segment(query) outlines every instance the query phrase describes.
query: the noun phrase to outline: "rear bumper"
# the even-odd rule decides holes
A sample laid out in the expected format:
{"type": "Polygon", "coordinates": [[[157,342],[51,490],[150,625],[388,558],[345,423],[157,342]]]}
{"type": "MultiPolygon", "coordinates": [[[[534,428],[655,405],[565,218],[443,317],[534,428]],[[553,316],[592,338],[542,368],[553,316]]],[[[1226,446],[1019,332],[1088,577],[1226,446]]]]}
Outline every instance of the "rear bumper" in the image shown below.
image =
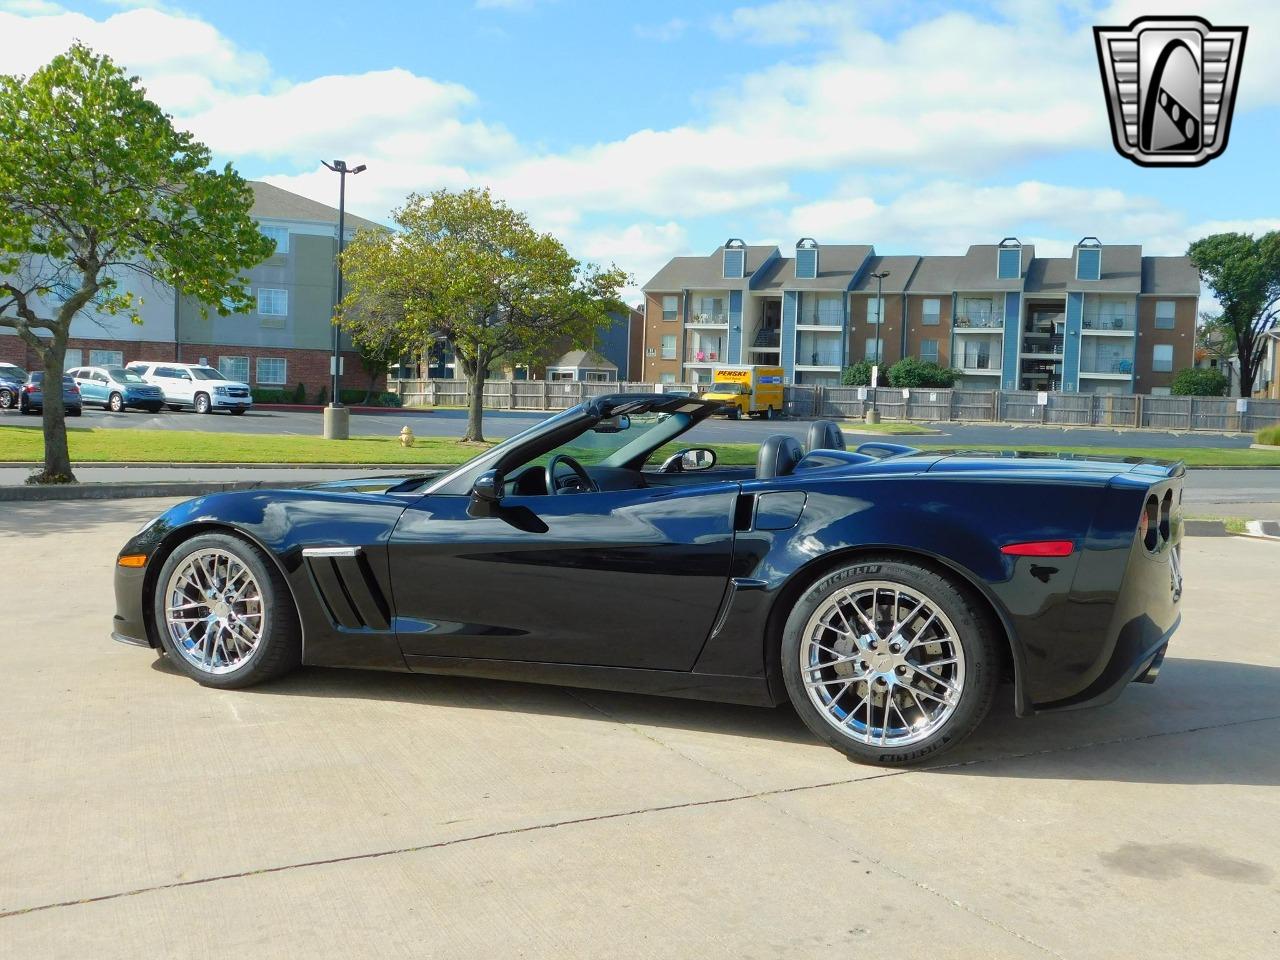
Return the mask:
{"type": "Polygon", "coordinates": [[[1116,700],[1130,682],[1154,683],[1164,659],[1170,639],[1180,625],[1182,617],[1179,613],[1172,626],[1160,633],[1152,621],[1145,617],[1132,621],[1122,630],[1114,653],[1106,668],[1098,678],[1076,697],[1052,703],[1037,705],[1036,713],[1087,708],[1105,705],[1116,700]]]}

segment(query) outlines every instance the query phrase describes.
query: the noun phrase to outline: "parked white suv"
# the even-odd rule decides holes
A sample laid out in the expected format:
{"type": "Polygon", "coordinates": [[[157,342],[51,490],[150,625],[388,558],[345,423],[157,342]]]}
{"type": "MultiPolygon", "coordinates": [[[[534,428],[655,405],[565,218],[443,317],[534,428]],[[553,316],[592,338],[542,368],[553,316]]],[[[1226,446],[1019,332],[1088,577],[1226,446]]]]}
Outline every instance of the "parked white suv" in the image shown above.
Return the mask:
{"type": "Polygon", "coordinates": [[[252,407],[252,395],[248,384],[229,380],[216,369],[204,365],[179,363],[134,361],[128,364],[127,369],[139,374],[144,380],[161,388],[166,403],[173,411],[189,407],[202,414],[210,413],[216,410],[226,410],[234,414],[241,414],[252,407]]]}

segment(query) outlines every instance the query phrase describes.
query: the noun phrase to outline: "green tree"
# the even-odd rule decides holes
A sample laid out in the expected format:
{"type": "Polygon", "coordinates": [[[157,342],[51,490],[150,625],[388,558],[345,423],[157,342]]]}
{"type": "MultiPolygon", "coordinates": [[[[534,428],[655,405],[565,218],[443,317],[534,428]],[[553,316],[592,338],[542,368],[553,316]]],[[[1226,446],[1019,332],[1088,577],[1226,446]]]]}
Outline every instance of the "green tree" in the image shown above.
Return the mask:
{"type": "Polygon", "coordinates": [[[1228,379],[1221,371],[1214,369],[1186,368],[1177,373],[1172,382],[1171,393],[1175,395],[1190,396],[1222,397],[1226,395],[1229,385],[1228,379]]]}
{"type": "Polygon", "coordinates": [[[870,386],[873,364],[867,360],[861,360],[843,369],[841,379],[842,384],[848,386],[870,386]]]}
{"type": "Polygon", "coordinates": [[[594,332],[608,321],[608,311],[625,309],[618,296],[628,277],[618,268],[602,269],[578,262],[552,235],[536,232],[525,215],[494,199],[486,189],[457,192],[439,190],[427,196],[412,195],[393,217],[400,230],[392,235],[371,231],[360,233],[343,254],[343,269],[351,290],[341,308],[341,321],[356,343],[381,343],[389,333],[397,349],[417,353],[434,338],[444,338],[454,350],[455,361],[469,381],[469,415],[464,441],[482,441],[483,385],[488,370],[496,361],[529,355],[562,337],[578,344],[589,343],[594,332]],[[397,305],[397,310],[359,310],[360,301],[397,305]]]}
{"type": "Polygon", "coordinates": [[[225,311],[249,309],[250,302],[238,275],[271,253],[273,243],[261,235],[250,217],[252,190],[229,166],[220,171],[209,169],[210,152],[188,133],[179,131],[157,105],[147,99],[140,83],[108,59],[78,43],[27,78],[0,75],[0,326],[11,328],[39,358],[45,379],[43,414],[45,454],[43,471],[32,478],[36,482],[73,482],[60,385],[72,319],[82,311],[128,316],[137,324],[138,298],[125,283],[130,276],[143,277],[225,311]]]}
{"type": "Polygon", "coordinates": [[[903,358],[891,366],[888,372],[889,385],[896,388],[917,388],[924,387],[951,388],[960,375],[958,371],[945,368],[932,361],[923,361],[917,358],[908,356],[903,358]]]}
{"type": "Polygon", "coordinates": [[[1252,392],[1258,364],[1262,357],[1262,337],[1276,322],[1280,312],[1280,231],[1273,231],[1256,238],[1252,234],[1232,233],[1215,234],[1193,242],[1187,251],[1192,263],[1199,271],[1201,280],[1211,289],[1222,308],[1221,314],[1206,321],[1205,328],[1233,351],[1240,368],[1240,396],[1249,396],[1252,392]]]}

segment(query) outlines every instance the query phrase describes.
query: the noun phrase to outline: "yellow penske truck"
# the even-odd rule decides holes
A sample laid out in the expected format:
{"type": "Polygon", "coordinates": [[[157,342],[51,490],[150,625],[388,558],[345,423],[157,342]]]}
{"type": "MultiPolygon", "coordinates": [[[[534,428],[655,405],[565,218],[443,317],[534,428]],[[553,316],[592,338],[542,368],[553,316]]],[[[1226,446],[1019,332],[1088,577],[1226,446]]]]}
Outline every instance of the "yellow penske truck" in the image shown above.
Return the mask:
{"type": "Polygon", "coordinates": [[[781,415],[784,395],[783,370],[780,366],[750,365],[735,365],[714,367],[713,383],[703,395],[703,399],[722,401],[721,411],[731,419],[737,419],[744,415],[755,416],[770,419],[781,415]]]}

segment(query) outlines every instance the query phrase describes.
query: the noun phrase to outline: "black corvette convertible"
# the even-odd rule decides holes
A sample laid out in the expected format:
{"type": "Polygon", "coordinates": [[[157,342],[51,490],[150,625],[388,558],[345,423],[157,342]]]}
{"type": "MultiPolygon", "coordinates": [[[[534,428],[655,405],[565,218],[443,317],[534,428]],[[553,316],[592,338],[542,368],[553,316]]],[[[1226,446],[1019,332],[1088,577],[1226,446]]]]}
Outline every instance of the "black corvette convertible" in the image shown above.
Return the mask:
{"type": "Polygon", "coordinates": [[[117,560],[115,638],[158,649],[186,674],[211,687],[243,687],[282,675],[302,663],[524,680],[767,705],[790,701],[816,735],[855,758],[888,763],[916,761],[958,743],[982,721],[1001,678],[1011,679],[1019,715],[1109,702],[1130,680],[1153,681],[1179,618],[1182,467],[1165,463],[920,451],[882,442],[846,451],[841,431],[828,420],[812,424],[807,445],[781,434],[763,443],[755,469],[718,466],[713,451],[674,443],[716,407],[685,395],[612,395],[566,410],[448,472],[210,495],[179,504],[151,522],[124,546],[117,560]]]}

